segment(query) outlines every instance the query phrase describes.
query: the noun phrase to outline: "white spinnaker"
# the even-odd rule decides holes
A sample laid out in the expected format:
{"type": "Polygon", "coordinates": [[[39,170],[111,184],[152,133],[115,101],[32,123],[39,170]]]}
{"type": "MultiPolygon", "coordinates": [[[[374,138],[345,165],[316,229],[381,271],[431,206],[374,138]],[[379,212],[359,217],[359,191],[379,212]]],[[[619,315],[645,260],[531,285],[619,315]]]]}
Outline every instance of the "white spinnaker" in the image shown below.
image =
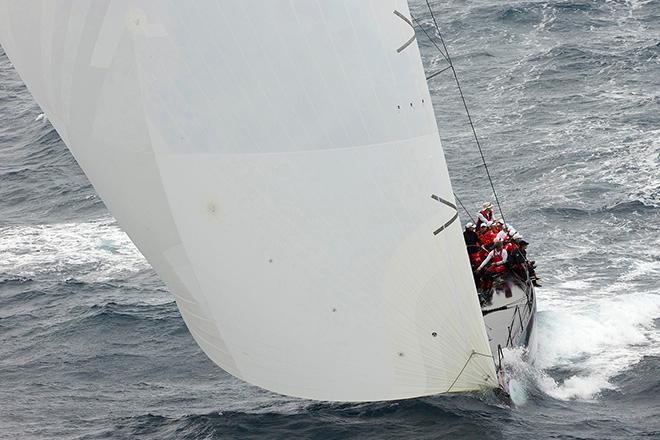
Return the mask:
{"type": "Polygon", "coordinates": [[[230,373],[249,382],[283,394],[323,400],[361,401],[395,399],[497,386],[494,367],[458,222],[433,236],[457,211],[431,198],[431,194],[454,201],[416,42],[397,52],[413,35],[412,27],[394,12],[410,17],[405,0],[235,0],[182,2],[178,0],[44,1],[1,0],[0,5],[0,42],[35,98],[66,143],[109,209],[168,285],[195,340],[212,360],[230,373]]]}

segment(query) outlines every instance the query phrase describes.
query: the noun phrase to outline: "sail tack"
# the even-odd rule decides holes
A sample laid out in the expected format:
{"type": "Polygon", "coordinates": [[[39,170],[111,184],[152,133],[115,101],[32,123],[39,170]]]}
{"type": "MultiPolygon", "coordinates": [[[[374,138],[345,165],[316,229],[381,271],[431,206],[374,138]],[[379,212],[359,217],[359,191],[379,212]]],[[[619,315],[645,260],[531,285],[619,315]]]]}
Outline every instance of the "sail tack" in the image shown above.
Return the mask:
{"type": "Polygon", "coordinates": [[[417,45],[414,41],[405,0],[329,0],[315,3],[305,0],[198,0],[30,1],[0,0],[0,44],[114,216],[168,286],[195,341],[214,362],[236,377],[278,393],[321,400],[361,401],[396,399],[498,386],[458,221],[450,221],[455,215],[452,191],[417,45]]]}

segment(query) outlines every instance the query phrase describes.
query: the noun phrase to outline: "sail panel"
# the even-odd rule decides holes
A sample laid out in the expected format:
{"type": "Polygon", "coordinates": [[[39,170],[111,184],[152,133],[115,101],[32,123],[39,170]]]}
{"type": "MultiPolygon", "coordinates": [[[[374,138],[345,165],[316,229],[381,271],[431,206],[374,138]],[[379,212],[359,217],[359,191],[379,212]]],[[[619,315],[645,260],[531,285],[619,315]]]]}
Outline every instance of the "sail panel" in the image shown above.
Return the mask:
{"type": "Polygon", "coordinates": [[[495,371],[458,222],[433,235],[458,212],[430,195],[454,202],[417,44],[396,52],[413,34],[413,29],[393,11],[409,16],[405,0],[260,1],[252,0],[198,1],[185,5],[175,1],[59,2],[55,9],[49,1],[24,2],[1,0],[0,42],[37,101],[57,129],[109,209],[169,287],[194,338],[209,357],[234,376],[278,393],[322,400],[361,401],[395,399],[496,386],[495,371]]]}

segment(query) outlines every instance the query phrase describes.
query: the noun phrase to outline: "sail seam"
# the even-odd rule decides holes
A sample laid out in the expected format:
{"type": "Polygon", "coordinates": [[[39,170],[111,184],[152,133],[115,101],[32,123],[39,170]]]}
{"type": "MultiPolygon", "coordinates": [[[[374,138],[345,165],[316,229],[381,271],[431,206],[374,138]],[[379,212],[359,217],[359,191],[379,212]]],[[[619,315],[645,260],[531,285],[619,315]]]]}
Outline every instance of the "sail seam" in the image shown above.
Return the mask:
{"type": "Polygon", "coordinates": [[[436,126],[435,130],[425,134],[413,137],[397,139],[385,142],[377,142],[369,144],[356,145],[332,148],[326,148],[299,150],[272,152],[256,152],[234,153],[215,152],[193,153],[181,153],[177,152],[171,153],[163,153],[164,156],[180,156],[184,155],[200,157],[203,156],[246,156],[250,155],[255,156],[267,156],[288,155],[306,153],[318,153],[347,150],[369,148],[378,148],[378,147],[404,143],[414,144],[415,140],[436,136],[440,137],[436,126]]]}

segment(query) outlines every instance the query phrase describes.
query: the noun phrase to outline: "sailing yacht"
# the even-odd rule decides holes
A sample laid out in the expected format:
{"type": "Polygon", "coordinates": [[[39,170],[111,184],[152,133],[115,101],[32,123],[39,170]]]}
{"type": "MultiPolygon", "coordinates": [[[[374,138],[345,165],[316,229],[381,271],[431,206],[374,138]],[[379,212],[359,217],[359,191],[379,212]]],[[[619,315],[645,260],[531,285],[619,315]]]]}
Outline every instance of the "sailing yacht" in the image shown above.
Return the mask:
{"type": "Polygon", "coordinates": [[[166,283],[194,340],[214,363],[240,379],[278,393],[310,399],[338,401],[374,401],[500,388],[502,348],[528,343],[536,304],[529,280],[513,280],[494,294],[491,306],[480,308],[410,13],[406,0],[269,0],[200,0],[185,3],[177,0],[49,1],[0,0],[0,41],[13,65],[115,218],[166,283]]]}

